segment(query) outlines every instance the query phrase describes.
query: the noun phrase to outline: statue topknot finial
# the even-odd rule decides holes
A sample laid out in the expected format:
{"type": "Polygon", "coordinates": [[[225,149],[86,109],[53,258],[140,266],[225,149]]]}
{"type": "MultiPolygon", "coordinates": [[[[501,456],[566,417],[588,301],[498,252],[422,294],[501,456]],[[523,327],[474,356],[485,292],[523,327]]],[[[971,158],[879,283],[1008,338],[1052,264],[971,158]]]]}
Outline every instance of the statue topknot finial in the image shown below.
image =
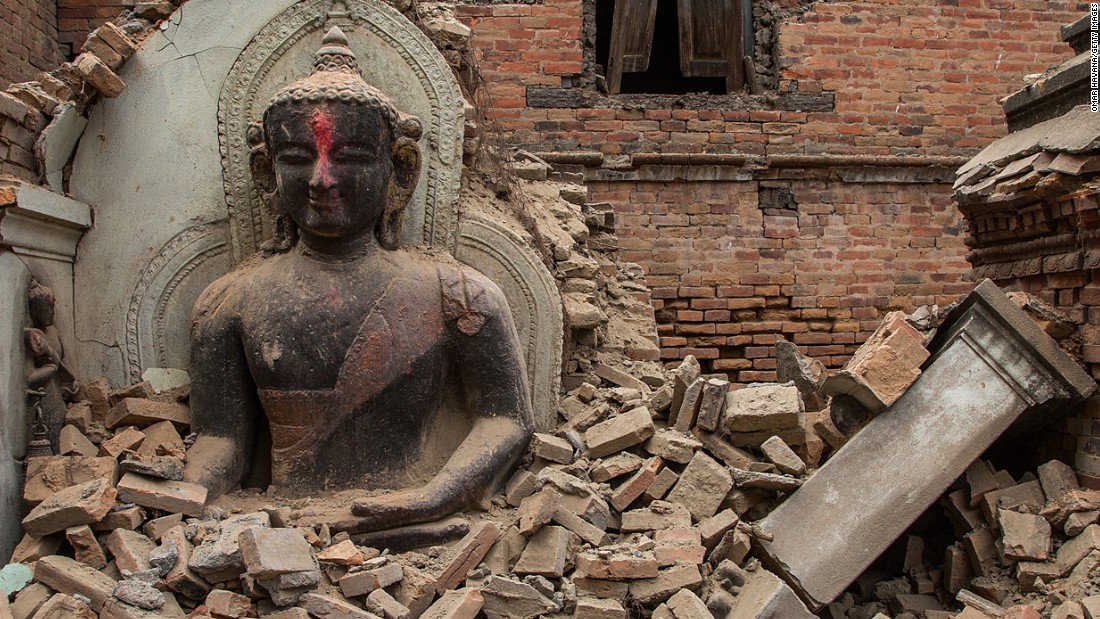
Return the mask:
{"type": "Polygon", "coordinates": [[[268,105],[268,110],[274,106],[297,102],[339,102],[365,104],[380,109],[394,135],[416,136],[412,139],[419,139],[420,123],[411,116],[412,123],[402,122],[402,116],[384,94],[364,80],[357,57],[350,48],[347,36],[338,26],[332,26],[323,38],[321,46],[315,54],[313,70],[310,75],[299,79],[277,92],[268,105]],[[411,129],[406,129],[405,125],[410,125],[411,129]]]}
{"type": "Polygon", "coordinates": [[[356,56],[349,46],[348,38],[338,26],[333,26],[326,34],[322,41],[322,47],[316,52],[313,73],[328,71],[344,73],[361,76],[359,64],[356,56]]]}

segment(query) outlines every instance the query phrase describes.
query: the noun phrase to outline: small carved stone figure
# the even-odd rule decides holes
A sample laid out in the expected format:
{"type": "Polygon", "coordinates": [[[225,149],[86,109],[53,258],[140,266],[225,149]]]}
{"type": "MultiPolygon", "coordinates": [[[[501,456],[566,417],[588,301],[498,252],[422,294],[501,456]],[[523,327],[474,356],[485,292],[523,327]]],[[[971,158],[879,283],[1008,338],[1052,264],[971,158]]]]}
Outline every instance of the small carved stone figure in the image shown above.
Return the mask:
{"type": "Polygon", "coordinates": [[[261,257],[255,256],[209,286],[194,307],[192,332],[192,417],[197,439],[189,453],[185,479],[205,485],[215,497],[239,484],[273,484],[282,495],[294,495],[356,488],[376,491],[353,501],[357,532],[438,520],[473,504],[500,481],[524,450],[534,429],[526,375],[512,318],[501,290],[486,277],[442,254],[398,247],[401,216],[418,180],[420,121],[397,110],[385,95],[365,82],[344,35],[335,27],[325,36],[311,75],[278,91],[264,113],[262,128],[252,131],[252,175],[259,190],[273,197],[280,232],[261,257]]]}
{"type": "Polygon", "coordinates": [[[66,411],[65,401],[73,396],[77,387],[74,375],[63,359],[63,349],[57,328],[54,323],[56,298],[52,290],[36,281],[31,286],[28,292],[28,308],[32,326],[24,330],[25,347],[31,364],[26,373],[28,393],[35,416],[33,427],[34,433],[43,435],[55,453],[59,448],[59,438],[66,411]]]}

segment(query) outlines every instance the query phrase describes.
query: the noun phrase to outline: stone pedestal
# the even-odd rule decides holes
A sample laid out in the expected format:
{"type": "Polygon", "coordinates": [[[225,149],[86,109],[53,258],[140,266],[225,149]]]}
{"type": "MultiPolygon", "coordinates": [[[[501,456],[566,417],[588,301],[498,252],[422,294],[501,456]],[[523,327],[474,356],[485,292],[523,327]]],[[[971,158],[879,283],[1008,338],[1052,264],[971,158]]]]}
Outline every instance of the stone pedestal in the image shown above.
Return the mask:
{"type": "Polygon", "coordinates": [[[1068,410],[1070,404],[1091,395],[1097,384],[992,283],[986,280],[948,318],[931,347],[933,354],[922,375],[896,403],[869,423],[793,495],[760,524],[775,539],[756,548],[763,560],[792,586],[812,609],[819,609],[841,593],[1002,434],[1022,418],[1068,410]]]}

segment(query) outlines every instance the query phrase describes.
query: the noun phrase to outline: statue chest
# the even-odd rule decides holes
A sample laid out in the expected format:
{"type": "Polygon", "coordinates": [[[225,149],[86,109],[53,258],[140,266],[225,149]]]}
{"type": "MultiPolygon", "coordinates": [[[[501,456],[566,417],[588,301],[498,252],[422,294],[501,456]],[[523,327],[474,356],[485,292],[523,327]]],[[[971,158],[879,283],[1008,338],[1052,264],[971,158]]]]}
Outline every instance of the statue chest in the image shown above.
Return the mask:
{"type": "Polygon", "coordinates": [[[349,383],[366,380],[390,382],[408,376],[411,367],[423,368],[417,374],[442,372],[445,359],[443,317],[438,286],[427,286],[406,280],[373,290],[352,286],[317,286],[310,288],[279,287],[265,294],[266,302],[252,304],[241,315],[241,336],[253,378],[259,389],[299,390],[345,389],[349,383]]]}

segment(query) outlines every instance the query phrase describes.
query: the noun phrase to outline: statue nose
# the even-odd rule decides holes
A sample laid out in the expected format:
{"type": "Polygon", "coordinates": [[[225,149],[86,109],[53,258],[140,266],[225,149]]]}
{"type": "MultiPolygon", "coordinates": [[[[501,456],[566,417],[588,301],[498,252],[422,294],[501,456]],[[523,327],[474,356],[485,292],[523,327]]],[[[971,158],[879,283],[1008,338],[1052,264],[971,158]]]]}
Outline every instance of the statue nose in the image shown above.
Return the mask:
{"type": "Polygon", "coordinates": [[[327,157],[320,157],[315,163],[313,167],[313,172],[310,179],[310,187],[312,190],[323,191],[331,188],[334,184],[334,179],[332,175],[331,165],[327,157]]]}

